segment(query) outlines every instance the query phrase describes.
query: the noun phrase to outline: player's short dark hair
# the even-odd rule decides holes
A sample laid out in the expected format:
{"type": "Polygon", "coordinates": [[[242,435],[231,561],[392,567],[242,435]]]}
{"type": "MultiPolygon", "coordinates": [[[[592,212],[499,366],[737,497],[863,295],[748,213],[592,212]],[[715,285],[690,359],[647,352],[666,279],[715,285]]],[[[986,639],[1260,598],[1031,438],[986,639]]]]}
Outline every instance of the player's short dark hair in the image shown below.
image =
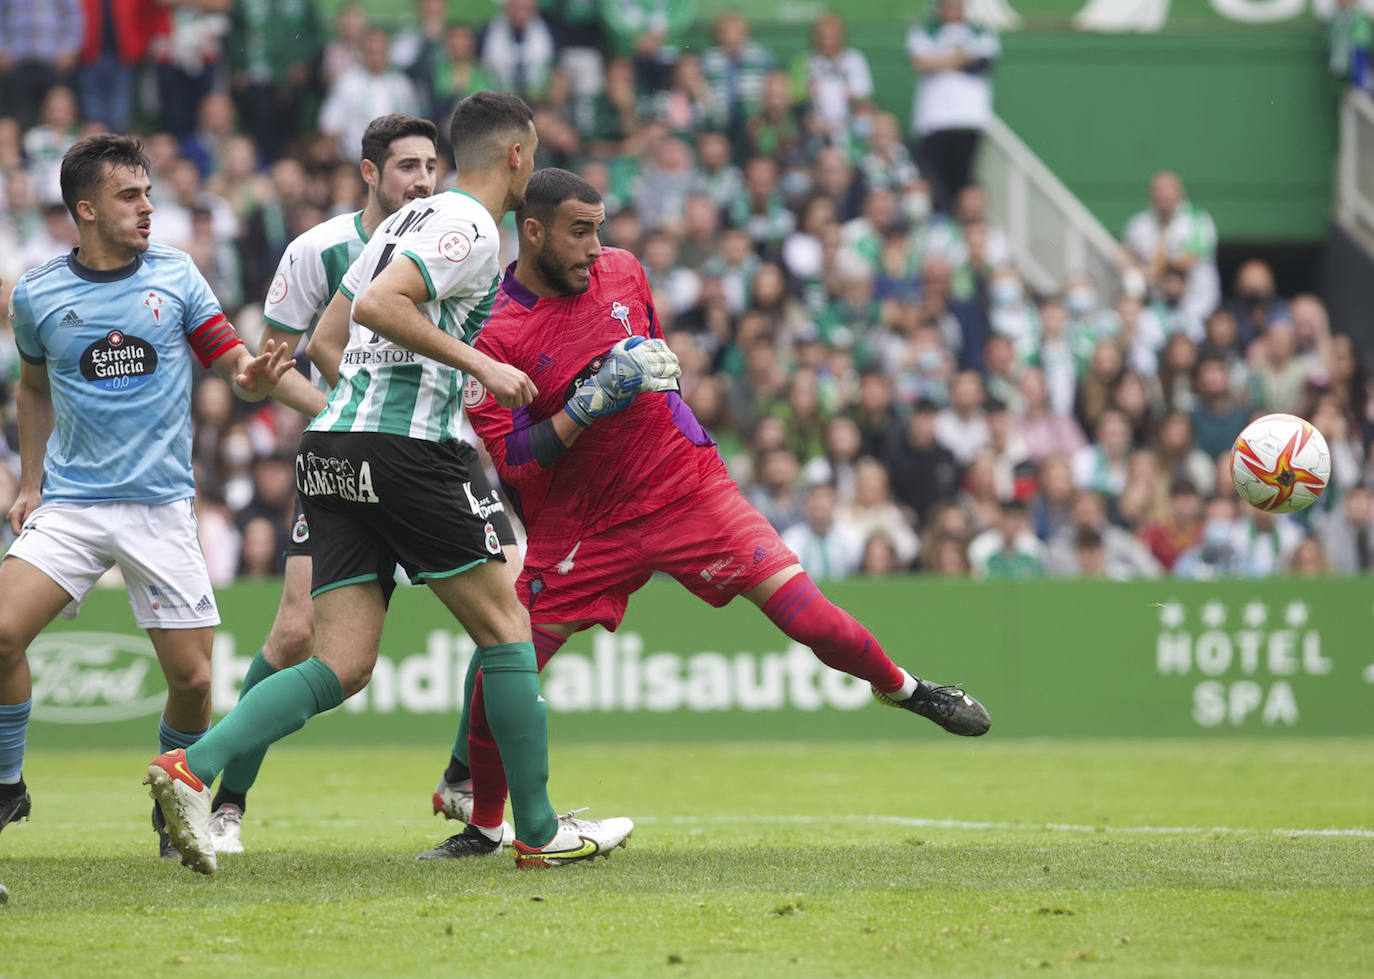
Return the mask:
{"type": "Polygon", "coordinates": [[[109,169],[119,168],[151,170],[151,165],[139,139],[107,133],[83,138],[71,146],[63,156],[60,169],[60,186],[62,199],[73,218],[77,219],[77,203],[81,200],[89,200],[93,190],[103,182],[109,169]]]}
{"type": "Polygon", "coordinates": [[[378,117],[370,122],[363,133],[361,144],[362,158],[370,161],[380,170],[392,154],[391,145],[396,140],[411,136],[422,136],[437,144],[438,127],[430,120],[403,113],[395,113],[378,117]]]}
{"type": "Polygon", "coordinates": [[[455,108],[449,124],[449,136],[456,166],[460,174],[468,169],[481,169],[490,166],[507,145],[501,138],[527,132],[533,120],[533,111],[523,99],[511,92],[499,91],[482,91],[466,97],[455,108]]]}
{"type": "Polygon", "coordinates": [[[591,205],[603,204],[602,197],[592,184],[580,176],[567,170],[549,167],[538,170],[533,173],[526,188],[524,204],[517,214],[517,226],[523,226],[524,219],[532,217],[546,227],[551,225],[555,212],[562,203],[570,199],[591,205]]]}

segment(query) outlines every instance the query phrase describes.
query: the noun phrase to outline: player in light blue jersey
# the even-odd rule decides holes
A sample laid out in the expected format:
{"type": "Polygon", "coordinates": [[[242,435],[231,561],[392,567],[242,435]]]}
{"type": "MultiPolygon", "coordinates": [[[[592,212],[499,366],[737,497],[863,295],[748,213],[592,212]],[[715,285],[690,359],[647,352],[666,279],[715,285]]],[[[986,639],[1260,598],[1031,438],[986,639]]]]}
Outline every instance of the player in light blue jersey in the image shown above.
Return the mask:
{"type": "Polygon", "coordinates": [[[239,396],[254,402],[273,392],[292,406],[313,412],[324,405],[323,395],[290,369],[289,349],[273,344],[256,358],[247,352],[188,254],[148,243],[152,211],[147,159],[138,141],[112,134],[82,139],[65,154],[61,168],[61,193],[78,226],[79,247],[23,275],[13,290],[9,312],[23,364],[17,393],[22,485],[8,518],[17,538],[0,566],[0,826],[28,816],[32,805],[21,773],[32,689],[26,647],[59,614],[72,618],[99,577],[116,564],[122,571],[137,626],[148,631],[170,689],[158,732],[162,748],[193,744],[209,726],[211,642],[218,615],[196,529],[191,454],[190,390],[192,356],[230,382],[239,396]]]}

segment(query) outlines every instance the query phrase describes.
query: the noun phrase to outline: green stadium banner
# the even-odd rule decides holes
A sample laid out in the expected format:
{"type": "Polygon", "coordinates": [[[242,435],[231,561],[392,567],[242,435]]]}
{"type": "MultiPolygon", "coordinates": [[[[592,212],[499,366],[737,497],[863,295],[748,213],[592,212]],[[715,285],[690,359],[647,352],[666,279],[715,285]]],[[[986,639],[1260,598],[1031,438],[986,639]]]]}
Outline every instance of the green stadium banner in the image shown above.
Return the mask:
{"type": "MultiPolygon", "coordinates": [[[[1131,737],[1374,733],[1374,590],[1369,579],[1209,583],[973,582],[913,578],[847,583],[825,589],[869,626],[899,662],[940,682],[962,682],[987,705],[993,718],[992,737],[1075,736],[1131,737]]],[[[554,738],[602,740],[945,738],[934,726],[873,703],[864,684],[822,667],[806,649],[789,642],[748,602],[710,610],[671,581],[655,582],[636,596],[618,633],[593,630],[579,634],[550,662],[543,679],[554,738]]],[[[99,591],[89,599],[78,622],[52,625],[29,649],[35,688],[30,750],[79,745],[152,746],[165,687],[148,639],[134,628],[122,591],[99,591]]],[[[448,743],[454,727],[462,680],[473,645],[423,589],[405,587],[396,594],[383,638],[383,654],[368,689],[292,738],[298,743],[448,743]]],[[[224,622],[215,644],[213,699],[217,716],[234,705],[238,684],[272,620],[279,591],[272,582],[226,588],[219,595],[224,622]]]]}

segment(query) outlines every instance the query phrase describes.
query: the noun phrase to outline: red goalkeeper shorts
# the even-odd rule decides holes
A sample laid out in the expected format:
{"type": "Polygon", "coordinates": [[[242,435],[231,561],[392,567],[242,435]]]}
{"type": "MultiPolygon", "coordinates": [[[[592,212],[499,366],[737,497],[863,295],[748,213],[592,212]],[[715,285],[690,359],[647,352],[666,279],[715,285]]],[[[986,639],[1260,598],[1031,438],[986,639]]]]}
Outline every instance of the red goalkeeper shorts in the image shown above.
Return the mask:
{"type": "Polygon", "coordinates": [[[705,481],[696,491],[662,509],[581,539],[531,539],[516,591],[536,624],[583,622],[615,630],[623,618],[631,594],[643,586],[656,570],[668,573],[709,605],[720,607],[798,560],[761,513],[742,495],[734,481],[724,474],[705,481]]]}

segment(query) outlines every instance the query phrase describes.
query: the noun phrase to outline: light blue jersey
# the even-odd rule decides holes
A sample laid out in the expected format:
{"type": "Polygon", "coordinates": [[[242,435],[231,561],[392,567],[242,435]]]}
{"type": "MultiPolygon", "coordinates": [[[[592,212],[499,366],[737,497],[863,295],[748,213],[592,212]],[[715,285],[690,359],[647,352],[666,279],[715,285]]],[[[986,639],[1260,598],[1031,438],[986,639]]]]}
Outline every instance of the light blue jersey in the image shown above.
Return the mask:
{"type": "Polygon", "coordinates": [[[167,503],[194,496],[190,402],[192,353],[206,364],[239,343],[210,288],[187,254],[169,246],[153,245],[127,267],[107,272],[84,268],[70,253],[26,273],[15,286],[9,311],[20,356],[30,364],[47,366],[56,426],[46,448],[42,502],[122,502],[167,503]]]}

